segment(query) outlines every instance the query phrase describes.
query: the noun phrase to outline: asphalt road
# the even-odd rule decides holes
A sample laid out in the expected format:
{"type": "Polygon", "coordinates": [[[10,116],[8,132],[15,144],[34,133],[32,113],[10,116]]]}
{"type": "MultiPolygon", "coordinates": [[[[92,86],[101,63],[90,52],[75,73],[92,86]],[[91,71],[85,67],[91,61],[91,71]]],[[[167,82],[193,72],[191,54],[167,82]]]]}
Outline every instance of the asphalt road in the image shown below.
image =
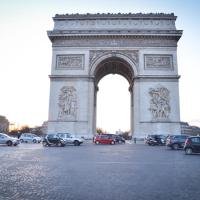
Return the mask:
{"type": "Polygon", "coordinates": [[[151,147],[143,144],[99,145],[94,145],[90,143],[85,143],[81,146],[51,147],[44,147],[40,144],[21,144],[17,147],[0,146],[0,200],[175,200],[200,200],[200,155],[186,155],[180,150],[176,151],[170,150],[165,147],[151,147]]]}

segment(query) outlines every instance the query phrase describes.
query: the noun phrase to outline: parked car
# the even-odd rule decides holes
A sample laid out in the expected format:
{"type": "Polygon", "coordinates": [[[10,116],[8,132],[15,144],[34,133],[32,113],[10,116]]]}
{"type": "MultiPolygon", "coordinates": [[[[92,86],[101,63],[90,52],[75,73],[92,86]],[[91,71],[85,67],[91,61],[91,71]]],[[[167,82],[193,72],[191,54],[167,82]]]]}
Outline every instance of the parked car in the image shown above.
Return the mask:
{"type": "Polygon", "coordinates": [[[20,142],[18,138],[12,137],[7,135],[3,133],[0,133],[0,144],[6,144],[8,146],[13,146],[11,145],[17,146],[20,142]]]}
{"type": "Polygon", "coordinates": [[[101,135],[96,135],[93,140],[94,143],[97,144],[112,144],[112,145],[116,143],[116,141],[112,134],[99,134],[101,135]]]}
{"type": "Polygon", "coordinates": [[[185,153],[188,154],[196,153],[200,153],[200,136],[191,136],[193,137],[188,137],[185,142],[184,147],[185,153]]]}
{"type": "Polygon", "coordinates": [[[160,145],[165,145],[166,141],[166,136],[162,135],[158,135],[154,134],[156,135],[148,135],[145,139],[145,143],[151,146],[160,145]]]}
{"type": "Polygon", "coordinates": [[[21,142],[29,143],[27,142],[40,143],[42,141],[41,137],[38,136],[34,134],[30,133],[22,133],[19,139],[20,139],[21,142]]]}
{"type": "Polygon", "coordinates": [[[167,146],[174,150],[181,149],[183,148],[186,140],[189,136],[187,135],[170,135],[169,137],[168,135],[166,142],[166,146],[167,146]]]}
{"type": "Polygon", "coordinates": [[[65,141],[56,134],[49,134],[45,136],[42,142],[43,146],[55,146],[64,147],[65,145],[65,141]]]}
{"type": "Polygon", "coordinates": [[[125,139],[120,135],[116,135],[115,134],[111,135],[113,136],[116,142],[117,143],[122,144],[120,143],[125,143],[125,139]]]}
{"type": "Polygon", "coordinates": [[[65,141],[65,144],[72,144],[76,146],[78,146],[83,143],[83,139],[76,137],[73,135],[69,133],[58,133],[57,135],[65,141]]]}

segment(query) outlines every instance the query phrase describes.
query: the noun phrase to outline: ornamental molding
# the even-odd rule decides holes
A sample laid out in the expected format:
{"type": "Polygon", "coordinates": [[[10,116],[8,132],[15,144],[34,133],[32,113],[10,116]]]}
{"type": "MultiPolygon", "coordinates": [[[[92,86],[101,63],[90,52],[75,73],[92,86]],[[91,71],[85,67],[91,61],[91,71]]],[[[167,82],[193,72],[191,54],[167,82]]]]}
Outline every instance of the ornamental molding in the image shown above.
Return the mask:
{"type": "Polygon", "coordinates": [[[173,62],[173,55],[157,54],[145,54],[144,57],[144,68],[147,69],[164,70],[172,70],[174,69],[173,62]]]}
{"type": "Polygon", "coordinates": [[[76,69],[84,69],[84,54],[64,54],[60,55],[56,55],[56,69],[67,69],[71,70],[76,69]]]}
{"type": "Polygon", "coordinates": [[[177,45],[177,41],[175,38],[171,37],[143,37],[136,37],[116,36],[117,37],[101,36],[97,37],[93,36],[95,37],[71,37],[71,39],[63,37],[55,38],[53,40],[53,47],[104,47],[147,47],[145,46],[152,47],[176,47],[177,45]]]}
{"type": "Polygon", "coordinates": [[[60,37],[61,36],[92,36],[97,35],[95,36],[108,35],[117,35],[126,36],[123,34],[127,34],[127,36],[149,36],[153,35],[156,36],[162,35],[165,36],[173,36],[180,35],[182,34],[182,30],[158,30],[160,29],[152,30],[138,30],[129,29],[131,30],[122,29],[104,30],[106,29],[90,30],[83,30],[85,29],[77,30],[72,30],[68,29],[66,30],[59,30],[47,31],[49,37],[54,36],[60,37]]]}
{"type": "Polygon", "coordinates": [[[58,106],[59,110],[58,115],[58,120],[62,120],[60,121],[66,120],[68,121],[75,120],[77,115],[77,108],[78,110],[77,103],[77,93],[76,89],[72,86],[64,86],[60,89],[60,93],[58,99],[58,106]]]}
{"type": "Polygon", "coordinates": [[[90,54],[89,58],[90,66],[92,66],[94,62],[95,62],[100,58],[105,55],[111,54],[113,57],[117,57],[117,54],[120,54],[127,57],[131,60],[137,65],[139,61],[139,57],[138,55],[139,51],[137,50],[90,50],[90,54]]]}
{"type": "Polygon", "coordinates": [[[52,19],[69,18],[82,18],[99,18],[97,17],[104,18],[122,17],[129,18],[142,18],[151,17],[155,18],[156,17],[163,18],[176,19],[176,15],[175,17],[174,13],[95,13],[91,13],[81,14],[77,13],[73,14],[68,14],[69,13],[65,14],[56,14],[54,18],[52,19]]]}
{"type": "Polygon", "coordinates": [[[170,112],[171,112],[170,101],[170,93],[168,89],[164,87],[160,86],[161,87],[154,88],[150,88],[149,90],[149,94],[151,99],[150,100],[150,105],[149,109],[152,115],[154,121],[155,120],[168,120],[170,112]]]}

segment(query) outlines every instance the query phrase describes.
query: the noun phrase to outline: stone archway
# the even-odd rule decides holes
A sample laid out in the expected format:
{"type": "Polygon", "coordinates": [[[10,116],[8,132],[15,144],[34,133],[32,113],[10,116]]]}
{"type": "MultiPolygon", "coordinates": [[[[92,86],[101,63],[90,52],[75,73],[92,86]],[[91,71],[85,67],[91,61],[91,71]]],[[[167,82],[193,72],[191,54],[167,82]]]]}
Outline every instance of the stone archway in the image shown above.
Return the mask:
{"type": "Polygon", "coordinates": [[[140,14],[111,14],[75,14],[57,15],[53,18],[54,22],[54,29],[48,32],[48,36],[52,43],[52,62],[50,80],[50,94],[49,107],[48,132],[69,132],[80,136],[91,137],[96,133],[95,128],[96,114],[95,109],[97,84],[102,77],[110,73],[116,73],[125,77],[128,81],[130,85],[131,99],[131,130],[133,137],[144,137],[148,134],[180,134],[179,85],[178,87],[179,79],[177,61],[177,44],[183,32],[176,29],[175,22],[177,17],[173,14],[140,14]]]}
{"type": "Polygon", "coordinates": [[[94,83],[95,87],[94,96],[94,110],[93,125],[94,133],[96,130],[96,114],[97,116],[96,109],[97,111],[96,104],[97,100],[98,84],[101,79],[105,76],[109,74],[118,74],[122,76],[128,81],[129,85],[130,99],[131,99],[130,106],[130,135],[133,135],[133,123],[132,123],[134,119],[133,110],[133,92],[134,76],[134,72],[133,67],[134,69],[135,64],[132,62],[123,54],[123,58],[121,58],[122,56],[121,57],[122,54],[117,54],[113,52],[110,54],[108,53],[103,56],[104,60],[103,61],[102,56],[101,56],[94,65],[95,66],[91,66],[91,75],[94,76],[94,83]],[[128,59],[129,61],[128,63],[124,58],[128,59]]]}

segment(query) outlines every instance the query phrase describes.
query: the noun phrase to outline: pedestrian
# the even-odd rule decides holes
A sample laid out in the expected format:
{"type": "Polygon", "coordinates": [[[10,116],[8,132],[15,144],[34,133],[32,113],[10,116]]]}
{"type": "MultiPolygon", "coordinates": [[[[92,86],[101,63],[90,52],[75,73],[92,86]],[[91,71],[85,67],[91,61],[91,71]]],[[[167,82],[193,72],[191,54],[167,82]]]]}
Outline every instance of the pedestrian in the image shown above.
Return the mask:
{"type": "Polygon", "coordinates": [[[134,137],[134,142],[136,145],[136,137],[134,137]]]}

